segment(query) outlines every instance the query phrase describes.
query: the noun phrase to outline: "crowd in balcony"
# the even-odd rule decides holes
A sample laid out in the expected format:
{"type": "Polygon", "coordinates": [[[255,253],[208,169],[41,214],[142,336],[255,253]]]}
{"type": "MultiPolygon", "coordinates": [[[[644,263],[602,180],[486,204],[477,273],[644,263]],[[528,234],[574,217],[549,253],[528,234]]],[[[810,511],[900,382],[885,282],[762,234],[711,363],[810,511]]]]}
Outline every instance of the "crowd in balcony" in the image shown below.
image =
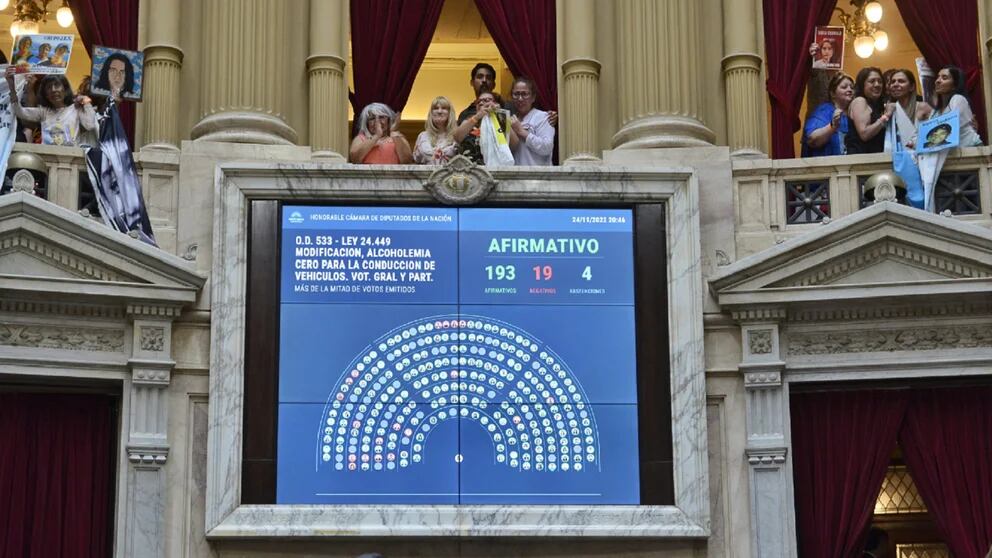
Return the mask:
{"type": "Polygon", "coordinates": [[[836,73],[827,84],[828,101],[814,108],[809,114],[803,128],[802,145],[802,157],[813,157],[849,154],[890,152],[902,146],[909,149],[917,148],[917,132],[919,123],[925,120],[957,111],[960,119],[959,145],[964,148],[983,144],[977,132],[978,123],[967,98],[964,73],[957,66],[945,66],[937,73],[932,103],[925,103],[917,92],[915,75],[909,69],[891,69],[884,72],[875,66],[861,69],[855,78],[843,73],[836,73]]]}
{"type": "Polygon", "coordinates": [[[413,148],[398,128],[399,118],[395,111],[383,103],[372,103],[364,107],[357,120],[357,133],[351,144],[349,158],[352,163],[367,164],[443,164],[460,153],[478,164],[490,166],[547,166],[552,164],[558,114],[552,111],[543,111],[534,107],[537,96],[535,83],[529,78],[521,76],[514,79],[511,86],[511,102],[506,102],[494,91],[496,71],[490,64],[479,63],[472,69],[471,81],[476,100],[455,116],[455,109],[448,97],[438,96],[433,100],[425,120],[425,130],[419,134],[413,148]]]}

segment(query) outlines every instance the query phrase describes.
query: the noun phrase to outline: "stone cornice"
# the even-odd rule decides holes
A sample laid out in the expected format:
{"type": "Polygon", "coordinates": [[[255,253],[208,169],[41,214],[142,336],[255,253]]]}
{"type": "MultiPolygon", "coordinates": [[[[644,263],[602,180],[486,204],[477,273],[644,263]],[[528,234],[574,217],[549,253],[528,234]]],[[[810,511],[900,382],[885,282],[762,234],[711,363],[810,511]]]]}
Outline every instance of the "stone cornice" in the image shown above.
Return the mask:
{"type": "Polygon", "coordinates": [[[817,307],[790,309],[788,313],[788,322],[794,322],[864,321],[873,320],[896,320],[941,317],[992,316],[992,302],[984,301],[971,302],[955,300],[950,301],[896,306],[844,306],[832,305],[825,307],[817,307]]]}
{"type": "Polygon", "coordinates": [[[80,303],[58,302],[43,300],[20,300],[5,298],[0,300],[0,312],[32,314],[55,314],[65,316],[92,318],[99,318],[120,319],[125,315],[123,306],[80,303]]]}
{"type": "Polygon", "coordinates": [[[52,266],[63,270],[78,277],[104,281],[127,282],[135,281],[134,277],[126,276],[98,264],[92,260],[81,256],[34,235],[20,231],[0,235],[0,254],[21,251],[28,253],[52,266]]]}
{"type": "Polygon", "coordinates": [[[969,278],[988,277],[992,275],[988,267],[966,261],[948,254],[943,254],[898,242],[888,240],[873,244],[836,260],[829,264],[775,283],[771,286],[779,287],[824,285],[862,269],[874,262],[886,259],[892,259],[941,274],[949,278],[969,278]]]}

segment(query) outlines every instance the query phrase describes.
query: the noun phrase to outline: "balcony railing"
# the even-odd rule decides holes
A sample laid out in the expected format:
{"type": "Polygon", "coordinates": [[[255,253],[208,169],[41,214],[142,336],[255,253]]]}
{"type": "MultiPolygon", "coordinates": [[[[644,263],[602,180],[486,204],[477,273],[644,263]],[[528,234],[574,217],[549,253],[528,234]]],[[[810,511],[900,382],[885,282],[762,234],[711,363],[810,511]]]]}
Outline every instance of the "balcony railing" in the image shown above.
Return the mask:
{"type": "MultiPolygon", "coordinates": [[[[141,182],[150,220],[159,246],[170,253],[177,253],[176,238],[176,228],[179,198],[179,153],[159,151],[143,151],[134,153],[135,161],[141,182]]],[[[13,151],[34,153],[40,157],[47,168],[47,184],[36,193],[61,207],[99,219],[91,185],[89,181],[82,149],[74,147],[67,147],[21,143],[16,143],[13,151]]]]}
{"type": "MultiPolygon", "coordinates": [[[[733,160],[735,227],[739,257],[756,252],[784,239],[803,232],[827,220],[846,216],[871,203],[864,191],[864,183],[872,174],[891,169],[890,153],[782,160],[758,159],[733,160]]],[[[957,218],[992,227],[992,147],[978,147],[960,150],[947,159],[935,189],[935,203],[938,212],[948,211],[957,218]]]]}

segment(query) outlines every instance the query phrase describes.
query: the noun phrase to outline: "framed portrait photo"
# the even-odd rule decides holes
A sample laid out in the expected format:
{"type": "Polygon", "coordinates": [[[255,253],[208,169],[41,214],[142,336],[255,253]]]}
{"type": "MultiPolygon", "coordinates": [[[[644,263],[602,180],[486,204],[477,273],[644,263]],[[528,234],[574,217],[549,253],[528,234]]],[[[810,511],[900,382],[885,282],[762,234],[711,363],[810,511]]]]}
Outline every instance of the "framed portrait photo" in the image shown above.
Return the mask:
{"type": "Polygon", "coordinates": [[[118,92],[122,100],[140,101],[142,97],[142,85],[144,56],[142,52],[125,50],[102,46],[94,46],[93,53],[91,75],[91,92],[98,95],[109,96],[118,92]]]}

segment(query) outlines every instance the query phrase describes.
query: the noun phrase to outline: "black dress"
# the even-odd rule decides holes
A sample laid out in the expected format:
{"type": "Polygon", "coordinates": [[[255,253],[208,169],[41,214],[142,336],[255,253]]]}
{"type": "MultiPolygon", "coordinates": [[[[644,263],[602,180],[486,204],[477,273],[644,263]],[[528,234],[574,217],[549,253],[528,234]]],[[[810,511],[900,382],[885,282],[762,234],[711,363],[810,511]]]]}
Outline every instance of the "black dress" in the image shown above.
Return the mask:
{"type": "MultiPolygon", "coordinates": [[[[879,132],[871,139],[867,141],[862,141],[860,136],[856,129],[852,119],[849,132],[845,136],[845,143],[847,154],[870,153],[879,153],[884,151],[885,138],[885,134],[884,130],[879,132]]],[[[876,107],[870,105],[871,111],[869,125],[873,124],[880,118],[883,113],[884,105],[876,107]]]]}

